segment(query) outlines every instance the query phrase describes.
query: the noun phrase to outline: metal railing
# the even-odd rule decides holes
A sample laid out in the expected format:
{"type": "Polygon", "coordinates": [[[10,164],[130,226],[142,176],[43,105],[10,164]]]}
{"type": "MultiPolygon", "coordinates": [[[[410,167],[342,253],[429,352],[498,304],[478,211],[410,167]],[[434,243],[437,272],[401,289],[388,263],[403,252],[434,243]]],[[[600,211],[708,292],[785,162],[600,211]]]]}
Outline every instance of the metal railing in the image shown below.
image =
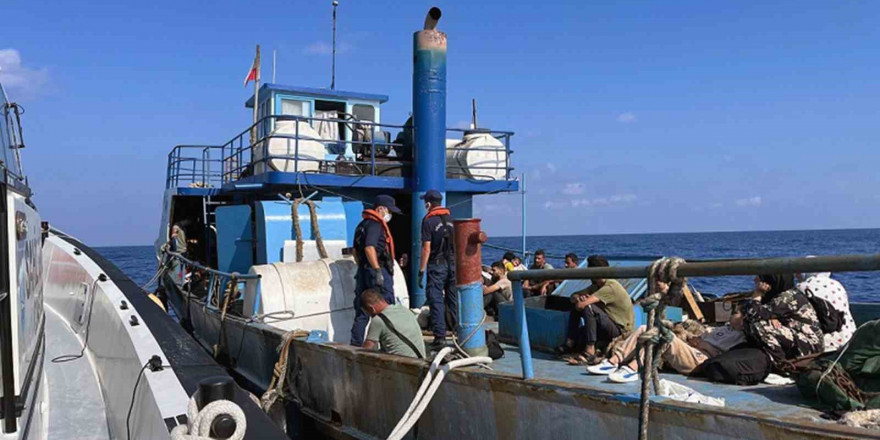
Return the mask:
{"type": "MultiPolygon", "coordinates": [[[[259,274],[243,274],[236,272],[229,273],[208,267],[198,262],[186,258],[178,253],[167,251],[166,253],[169,258],[168,262],[177,261],[182,266],[178,269],[188,269],[193,276],[195,271],[201,272],[207,278],[203,280],[206,292],[205,305],[211,307],[222,308],[224,315],[228,304],[228,297],[238,291],[238,284],[242,281],[261,279],[259,274]]],[[[186,293],[186,299],[188,303],[192,295],[194,277],[179,286],[181,292],[186,293]]],[[[174,265],[168,265],[169,270],[175,270],[174,265]]],[[[172,278],[179,275],[172,273],[172,278]]],[[[189,318],[187,315],[181,318],[189,318]]]]}
{"type": "MultiPolygon", "coordinates": [[[[223,145],[183,145],[175,147],[168,155],[166,188],[183,184],[199,187],[212,187],[239,180],[245,177],[270,171],[361,176],[409,176],[412,165],[412,139],[410,126],[383,124],[353,119],[304,117],[296,116],[267,116],[248,127],[223,145]],[[341,124],[340,139],[327,139],[315,136],[312,127],[321,123],[341,124]],[[315,143],[325,147],[316,154],[304,150],[315,147],[315,143]],[[286,124],[291,124],[285,128],[293,133],[279,133],[276,129],[286,124]],[[310,134],[301,133],[301,123],[308,124],[310,134]],[[403,142],[395,142],[401,131],[403,142]],[[273,150],[281,150],[285,154],[273,154],[273,150]]],[[[485,133],[497,139],[501,146],[479,147],[448,147],[447,153],[461,150],[491,152],[485,164],[477,164],[470,166],[450,165],[447,169],[447,178],[482,181],[509,180],[511,176],[510,156],[513,152],[510,147],[511,132],[485,130],[485,133]]],[[[459,138],[468,130],[452,128],[446,130],[447,136],[459,138]]]]}
{"type": "Polygon", "coordinates": [[[166,188],[175,187],[186,184],[192,187],[218,187],[222,185],[222,179],[223,147],[208,145],[179,145],[172,149],[168,156],[166,179],[166,188]]]}
{"type": "MultiPolygon", "coordinates": [[[[880,271],[880,253],[871,255],[846,255],[834,256],[773,258],[763,259],[737,259],[717,260],[683,263],[677,266],[676,275],[680,277],[707,277],[832,272],[880,271]]],[[[517,271],[509,272],[508,277],[513,286],[515,329],[519,341],[522,367],[522,375],[524,379],[532,379],[534,375],[522,285],[522,281],[566,280],[573,279],[612,279],[645,278],[650,274],[651,266],[626,266],[517,271]]]]}

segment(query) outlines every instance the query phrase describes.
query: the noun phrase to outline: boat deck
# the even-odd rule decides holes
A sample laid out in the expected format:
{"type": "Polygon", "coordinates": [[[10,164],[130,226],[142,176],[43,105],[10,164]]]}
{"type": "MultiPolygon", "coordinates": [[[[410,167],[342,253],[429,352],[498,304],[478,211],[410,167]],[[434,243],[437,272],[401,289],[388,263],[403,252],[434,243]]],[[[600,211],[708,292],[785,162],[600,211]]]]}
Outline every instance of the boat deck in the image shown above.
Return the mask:
{"type": "Polygon", "coordinates": [[[51,359],[64,355],[78,353],[82,346],[81,341],[67,324],[50,308],[46,306],[46,342],[45,373],[48,408],[47,438],[54,439],[89,440],[109,439],[108,425],[105,404],[94,368],[87,355],[72,361],[61,363],[52,363],[51,359]]]}
{"type": "MultiPolygon", "coordinates": [[[[661,378],[685,385],[707,396],[724,398],[726,409],[748,413],[759,413],[765,416],[789,419],[795,418],[816,421],[829,421],[822,418],[820,411],[805,405],[804,400],[795,385],[775,385],[761,384],[753,386],[739,386],[719,384],[678,374],[661,373],[661,378]]],[[[640,382],[621,384],[608,381],[606,376],[598,376],[587,373],[584,367],[572,366],[547,353],[533,352],[533,364],[536,379],[555,382],[564,386],[574,385],[620,395],[624,399],[633,399],[638,403],[640,392],[640,382]]],[[[498,372],[521,376],[521,358],[518,347],[502,344],[505,351],[504,357],[494,362],[492,368],[498,372]]],[[[652,401],[666,399],[658,396],[652,396],[652,401]]]]}

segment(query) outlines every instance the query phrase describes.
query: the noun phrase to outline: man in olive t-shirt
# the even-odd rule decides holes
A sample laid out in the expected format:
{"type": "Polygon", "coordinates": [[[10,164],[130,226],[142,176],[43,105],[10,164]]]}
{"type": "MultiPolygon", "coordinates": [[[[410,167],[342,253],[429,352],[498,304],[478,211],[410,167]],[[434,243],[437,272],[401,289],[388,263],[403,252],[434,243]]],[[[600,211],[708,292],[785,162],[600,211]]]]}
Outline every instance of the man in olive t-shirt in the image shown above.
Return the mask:
{"type": "Polygon", "coordinates": [[[399,304],[389,305],[377,288],[370,288],[361,293],[361,300],[365,314],[372,316],[363,347],[369,349],[374,349],[378,348],[383,352],[407,357],[424,358],[426,353],[421,331],[415,315],[405,307],[399,304]]]}
{"type": "MultiPolygon", "coordinates": [[[[611,279],[592,279],[591,284],[588,288],[572,294],[571,299],[574,307],[570,315],[568,333],[565,346],[560,347],[560,351],[565,352],[573,350],[577,345],[584,345],[583,354],[578,357],[579,363],[594,364],[599,360],[595,355],[595,347],[597,343],[606,344],[619,335],[633,329],[634,321],[634,314],[633,305],[625,288],[618,281],[611,279]],[[583,318],[583,326],[580,325],[583,318]]],[[[594,254],[588,258],[588,267],[607,267],[609,262],[603,257],[594,254]]]]}

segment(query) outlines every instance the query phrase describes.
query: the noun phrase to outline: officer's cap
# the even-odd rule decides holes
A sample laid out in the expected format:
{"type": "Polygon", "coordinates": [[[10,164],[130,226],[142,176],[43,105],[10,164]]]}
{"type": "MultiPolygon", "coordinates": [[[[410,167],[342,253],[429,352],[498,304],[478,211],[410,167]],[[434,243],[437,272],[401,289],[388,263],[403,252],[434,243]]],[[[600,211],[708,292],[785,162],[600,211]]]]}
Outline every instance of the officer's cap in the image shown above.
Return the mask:
{"type": "Polygon", "coordinates": [[[442,194],[438,191],[434,190],[430,190],[420,197],[420,198],[428,202],[441,202],[443,198],[442,194]]]}
{"type": "Polygon", "coordinates": [[[374,207],[383,206],[389,209],[392,213],[398,214],[402,214],[402,212],[396,205],[394,198],[388,195],[382,195],[376,196],[374,203],[374,207]]]}

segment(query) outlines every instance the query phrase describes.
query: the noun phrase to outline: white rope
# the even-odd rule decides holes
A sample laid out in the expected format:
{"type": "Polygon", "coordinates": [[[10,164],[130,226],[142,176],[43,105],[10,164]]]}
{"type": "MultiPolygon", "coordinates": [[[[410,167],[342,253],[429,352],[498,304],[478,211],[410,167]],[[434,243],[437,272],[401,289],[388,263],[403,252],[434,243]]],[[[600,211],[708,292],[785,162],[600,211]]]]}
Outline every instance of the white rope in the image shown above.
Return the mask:
{"type": "Polygon", "coordinates": [[[199,411],[194,397],[190,397],[187,413],[188,420],[186,425],[179,425],[172,430],[171,435],[172,440],[214,440],[210,435],[211,425],[216,417],[224,414],[233,418],[236,424],[235,430],[228,440],[242,440],[245,434],[247,425],[246,419],[243,411],[236,403],[228,400],[218,400],[210,403],[199,411]]]}
{"type": "Polygon", "coordinates": [[[491,357],[474,357],[456,360],[450,362],[442,366],[439,365],[447,354],[454,350],[450,347],[445,347],[438,352],[431,364],[427,374],[409,407],[403,416],[389,435],[388,440],[400,440],[410,431],[427,407],[448,372],[454,369],[475,364],[492,363],[491,357]]]}

